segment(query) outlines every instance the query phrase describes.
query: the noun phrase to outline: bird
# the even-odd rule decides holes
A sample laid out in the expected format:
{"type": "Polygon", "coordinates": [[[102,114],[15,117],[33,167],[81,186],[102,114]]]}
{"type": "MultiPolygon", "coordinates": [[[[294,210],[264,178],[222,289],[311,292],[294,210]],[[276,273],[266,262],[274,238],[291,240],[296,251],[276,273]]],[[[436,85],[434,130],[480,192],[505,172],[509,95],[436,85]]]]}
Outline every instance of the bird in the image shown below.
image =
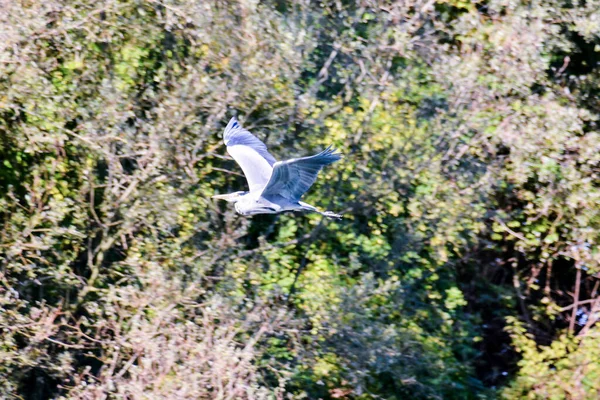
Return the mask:
{"type": "Polygon", "coordinates": [[[318,174],[322,168],[341,159],[341,155],[331,146],[317,154],[312,156],[291,159],[283,161],[277,161],[268,151],[266,145],[249,131],[243,128],[237,119],[232,117],[226,127],[223,134],[223,141],[227,147],[227,151],[240,166],[248,183],[249,191],[239,191],[232,193],[212,196],[213,198],[233,202],[236,212],[244,216],[249,216],[259,214],[276,214],[288,211],[301,211],[316,212],[323,216],[334,219],[339,219],[343,216],[330,211],[321,211],[315,207],[299,200],[315,182],[318,174]]]}

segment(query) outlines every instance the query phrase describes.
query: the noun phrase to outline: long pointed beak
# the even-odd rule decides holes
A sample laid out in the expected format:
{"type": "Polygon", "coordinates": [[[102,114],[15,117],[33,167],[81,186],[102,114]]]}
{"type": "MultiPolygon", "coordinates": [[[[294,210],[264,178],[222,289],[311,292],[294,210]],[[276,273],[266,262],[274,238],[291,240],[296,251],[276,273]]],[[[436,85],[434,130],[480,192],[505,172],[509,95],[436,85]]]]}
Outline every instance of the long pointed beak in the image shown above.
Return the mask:
{"type": "Polygon", "coordinates": [[[216,195],[212,196],[213,199],[217,199],[228,200],[231,196],[231,194],[224,194],[220,195],[216,195]]]}
{"type": "Polygon", "coordinates": [[[215,195],[211,197],[214,199],[226,200],[228,202],[234,202],[240,195],[240,193],[236,192],[232,193],[219,195],[215,195]]]}

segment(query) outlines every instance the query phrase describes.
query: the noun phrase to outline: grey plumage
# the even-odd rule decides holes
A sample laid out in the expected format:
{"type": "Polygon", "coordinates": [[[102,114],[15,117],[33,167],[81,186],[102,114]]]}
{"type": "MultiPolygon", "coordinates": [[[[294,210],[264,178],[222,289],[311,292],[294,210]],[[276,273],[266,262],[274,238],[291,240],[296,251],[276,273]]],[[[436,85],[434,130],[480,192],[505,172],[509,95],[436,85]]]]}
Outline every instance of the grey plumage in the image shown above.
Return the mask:
{"type": "Polygon", "coordinates": [[[316,212],[331,218],[341,218],[340,215],[327,211],[323,212],[308,204],[300,201],[305,192],[314,184],[319,173],[323,167],[339,160],[341,156],[331,146],[316,155],[277,162],[273,156],[269,153],[265,144],[248,131],[242,127],[236,119],[232,118],[226,127],[224,133],[224,142],[229,153],[241,167],[248,182],[250,192],[236,192],[231,194],[214,196],[216,198],[234,202],[236,211],[243,215],[251,215],[263,213],[277,213],[287,211],[300,210],[316,212]]]}
{"type": "Polygon", "coordinates": [[[316,155],[307,157],[292,159],[275,163],[271,177],[262,194],[263,196],[278,195],[290,200],[294,200],[298,201],[302,196],[315,182],[318,174],[324,166],[331,164],[342,158],[331,146],[316,155]]]}

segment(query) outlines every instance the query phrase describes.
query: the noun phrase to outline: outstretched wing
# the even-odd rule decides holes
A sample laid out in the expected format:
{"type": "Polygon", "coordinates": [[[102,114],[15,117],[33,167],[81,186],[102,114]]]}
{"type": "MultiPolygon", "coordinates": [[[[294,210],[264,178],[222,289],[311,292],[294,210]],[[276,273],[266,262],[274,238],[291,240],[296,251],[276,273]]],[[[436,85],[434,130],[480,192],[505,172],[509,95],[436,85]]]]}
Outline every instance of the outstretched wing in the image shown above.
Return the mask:
{"type": "Polygon", "coordinates": [[[224,132],[224,143],[226,144],[228,152],[241,167],[248,182],[249,186],[251,192],[261,191],[269,181],[272,173],[272,167],[276,162],[275,158],[268,152],[266,145],[247,130],[242,127],[234,116],[229,122],[224,132]]]}
{"type": "Polygon", "coordinates": [[[273,171],[270,179],[262,194],[263,197],[278,195],[292,201],[298,201],[301,197],[315,182],[318,174],[323,167],[339,160],[342,156],[336,152],[331,146],[325,150],[318,154],[313,156],[287,160],[275,163],[273,167],[273,171]]]}

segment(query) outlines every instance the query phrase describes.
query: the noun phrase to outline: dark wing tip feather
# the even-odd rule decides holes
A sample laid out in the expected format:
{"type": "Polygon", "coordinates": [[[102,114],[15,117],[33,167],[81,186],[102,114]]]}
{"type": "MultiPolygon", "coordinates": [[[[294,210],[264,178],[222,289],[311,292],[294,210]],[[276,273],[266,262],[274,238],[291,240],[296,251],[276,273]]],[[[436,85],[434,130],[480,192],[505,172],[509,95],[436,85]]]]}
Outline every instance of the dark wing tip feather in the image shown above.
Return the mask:
{"type": "Polygon", "coordinates": [[[223,139],[225,144],[228,145],[228,144],[232,137],[236,132],[236,130],[240,129],[241,127],[236,117],[232,117],[228,123],[224,131],[223,135],[223,139]]]}
{"type": "Polygon", "coordinates": [[[336,151],[338,150],[331,145],[324,150],[316,155],[315,158],[319,158],[323,163],[325,165],[327,165],[335,162],[340,160],[342,158],[342,154],[336,151]]]}

